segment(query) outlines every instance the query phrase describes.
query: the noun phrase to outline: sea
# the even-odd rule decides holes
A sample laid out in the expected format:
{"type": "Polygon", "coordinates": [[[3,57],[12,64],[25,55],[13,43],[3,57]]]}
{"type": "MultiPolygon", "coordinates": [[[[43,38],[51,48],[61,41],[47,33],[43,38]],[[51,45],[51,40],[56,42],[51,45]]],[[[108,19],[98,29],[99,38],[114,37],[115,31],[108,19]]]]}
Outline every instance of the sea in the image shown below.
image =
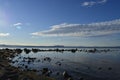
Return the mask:
{"type": "MultiPolygon", "coordinates": [[[[71,77],[74,80],[120,80],[120,48],[118,47],[110,48],[104,47],[106,48],[95,48],[91,47],[87,48],[83,47],[84,48],[77,48],[79,51],[74,52],[74,53],[70,51],[59,52],[53,51],[43,51],[35,53],[31,51],[30,53],[26,54],[24,51],[20,54],[19,54],[11,60],[15,61],[15,63],[11,63],[12,66],[18,67],[18,65],[21,69],[25,70],[26,68],[25,66],[27,66],[27,68],[32,70],[37,70],[39,75],[40,75],[43,73],[41,72],[43,68],[48,68],[51,72],[52,73],[48,76],[55,78],[57,80],[65,80],[63,74],[63,72],[67,72],[71,77]],[[28,58],[35,58],[35,60],[28,63],[27,57],[28,58]],[[98,51],[94,52],[90,52],[86,50],[94,50],[95,49],[98,51]],[[46,58],[49,58],[49,60],[44,59],[46,58]],[[106,50],[108,51],[105,51],[106,50]]],[[[23,49],[27,47],[0,47],[1,49],[6,48],[16,49],[17,48],[23,49]]],[[[48,50],[49,49],[56,49],[56,47],[47,48],[37,47],[37,48],[38,49],[48,50]]],[[[65,47],[61,48],[57,47],[57,49],[76,49],[76,47],[74,48],[69,48],[65,47]]],[[[28,49],[31,49],[36,47],[28,47],[28,49]]]]}

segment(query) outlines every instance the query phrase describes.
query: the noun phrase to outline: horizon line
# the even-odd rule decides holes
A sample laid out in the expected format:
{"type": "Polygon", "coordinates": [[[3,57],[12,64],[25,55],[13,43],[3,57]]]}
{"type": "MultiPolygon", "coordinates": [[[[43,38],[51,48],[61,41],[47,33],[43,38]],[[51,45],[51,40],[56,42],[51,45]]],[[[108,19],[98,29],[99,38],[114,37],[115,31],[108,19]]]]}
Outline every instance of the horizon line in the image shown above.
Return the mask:
{"type": "Polygon", "coordinates": [[[11,47],[82,47],[80,48],[85,47],[120,47],[120,46],[73,46],[61,45],[47,45],[49,46],[45,45],[17,45],[19,44],[16,45],[12,44],[14,45],[8,44],[0,44],[0,46],[11,47]]]}

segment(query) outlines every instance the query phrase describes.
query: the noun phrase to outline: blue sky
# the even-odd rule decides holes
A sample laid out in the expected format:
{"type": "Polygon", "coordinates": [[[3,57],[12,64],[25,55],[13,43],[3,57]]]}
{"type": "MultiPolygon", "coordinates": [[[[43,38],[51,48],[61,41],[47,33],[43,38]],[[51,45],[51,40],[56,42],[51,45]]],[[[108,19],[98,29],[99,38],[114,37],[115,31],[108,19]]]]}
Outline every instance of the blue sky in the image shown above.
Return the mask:
{"type": "Polygon", "coordinates": [[[76,46],[120,46],[120,4],[120,0],[0,0],[0,44],[31,45],[57,45],[76,46]]]}

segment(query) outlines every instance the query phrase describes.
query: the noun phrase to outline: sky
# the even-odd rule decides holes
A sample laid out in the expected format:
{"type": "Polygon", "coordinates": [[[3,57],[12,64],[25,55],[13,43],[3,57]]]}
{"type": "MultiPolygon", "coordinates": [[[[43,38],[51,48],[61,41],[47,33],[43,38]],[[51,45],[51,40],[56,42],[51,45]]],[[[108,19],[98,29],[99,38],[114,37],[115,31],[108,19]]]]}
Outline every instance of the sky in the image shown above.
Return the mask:
{"type": "Polygon", "coordinates": [[[61,45],[70,46],[120,46],[120,4],[120,0],[0,0],[0,44],[19,45],[25,45],[46,46],[61,45]]]}

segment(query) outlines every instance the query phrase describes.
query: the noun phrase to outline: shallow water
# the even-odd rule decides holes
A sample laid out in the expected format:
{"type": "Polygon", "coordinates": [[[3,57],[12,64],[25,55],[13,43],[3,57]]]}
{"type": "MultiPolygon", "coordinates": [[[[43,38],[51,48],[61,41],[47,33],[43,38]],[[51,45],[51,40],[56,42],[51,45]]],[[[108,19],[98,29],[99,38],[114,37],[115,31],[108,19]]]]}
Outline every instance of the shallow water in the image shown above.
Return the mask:
{"type": "MultiPolygon", "coordinates": [[[[24,53],[24,52],[20,54],[13,59],[13,61],[17,61],[15,60],[19,61],[11,65],[17,66],[21,66],[24,70],[25,66],[24,68],[23,64],[28,66],[29,69],[37,69],[39,72],[40,75],[41,73],[42,68],[47,68],[52,71],[52,74],[49,76],[56,78],[58,80],[63,80],[62,72],[66,71],[71,75],[74,80],[79,80],[81,77],[85,79],[86,80],[120,80],[120,49],[118,48],[110,48],[110,51],[106,52],[98,52],[94,53],[84,52],[85,51],[79,52],[77,51],[76,53],[68,52],[66,51],[62,53],[60,52],[41,52],[35,53],[31,52],[28,54],[24,53]],[[27,60],[25,61],[23,61],[23,57],[27,57],[36,58],[33,62],[31,62],[28,64],[27,60]],[[50,60],[44,60],[45,57],[49,57],[52,59],[50,60]],[[58,72],[59,72],[59,75],[55,74],[58,72]],[[61,63],[61,65],[60,65],[56,63],[61,63]],[[110,70],[107,68],[111,68],[110,70]]],[[[102,50],[104,48],[98,48],[98,50],[102,50]]],[[[88,50],[90,48],[84,48],[88,50]]],[[[83,51],[83,48],[82,49],[83,51]]]]}

